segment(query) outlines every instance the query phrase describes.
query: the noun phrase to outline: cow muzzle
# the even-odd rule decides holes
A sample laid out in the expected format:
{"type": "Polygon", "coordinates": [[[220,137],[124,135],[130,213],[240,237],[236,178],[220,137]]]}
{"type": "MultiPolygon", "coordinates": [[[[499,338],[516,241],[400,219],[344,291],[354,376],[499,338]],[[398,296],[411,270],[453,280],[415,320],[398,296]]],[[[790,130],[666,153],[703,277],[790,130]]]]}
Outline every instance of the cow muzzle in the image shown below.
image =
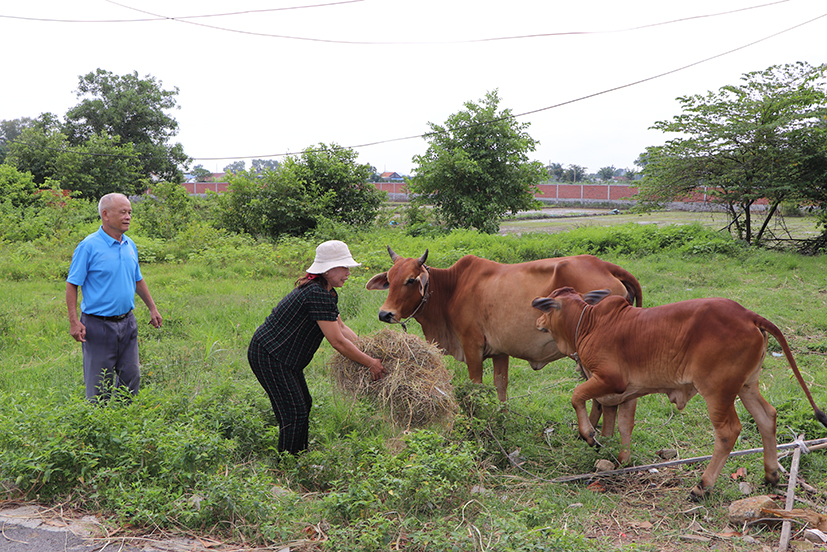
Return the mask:
{"type": "Polygon", "coordinates": [[[398,319],[396,317],[393,312],[380,310],[378,317],[380,321],[389,324],[398,323],[398,319]]]}

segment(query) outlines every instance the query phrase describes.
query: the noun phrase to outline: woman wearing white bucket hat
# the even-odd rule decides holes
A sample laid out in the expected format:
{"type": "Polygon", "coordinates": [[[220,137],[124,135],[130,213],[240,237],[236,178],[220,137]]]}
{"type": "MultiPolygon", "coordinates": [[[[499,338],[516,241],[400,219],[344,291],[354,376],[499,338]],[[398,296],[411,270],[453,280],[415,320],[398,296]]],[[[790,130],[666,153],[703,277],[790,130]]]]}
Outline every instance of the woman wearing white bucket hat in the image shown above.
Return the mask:
{"type": "Polygon", "coordinates": [[[346,244],[337,240],[325,241],[317,247],[313,264],[306,270],[307,274],[296,281],[295,288],[281,300],[254,334],[248,349],[248,360],[254,373],[268,395],[279,425],[278,450],[295,454],[308,448],[309,415],[312,401],[303,371],[310,362],[324,337],[342,355],[369,368],[373,380],[380,379],[386,372],[380,360],[373,358],[359,350],[353,343],[357,336],[342,320],[337,307],[338,296],[334,288],[342,287],[350,274],[350,267],[361,266],[352,257],[346,244]]]}

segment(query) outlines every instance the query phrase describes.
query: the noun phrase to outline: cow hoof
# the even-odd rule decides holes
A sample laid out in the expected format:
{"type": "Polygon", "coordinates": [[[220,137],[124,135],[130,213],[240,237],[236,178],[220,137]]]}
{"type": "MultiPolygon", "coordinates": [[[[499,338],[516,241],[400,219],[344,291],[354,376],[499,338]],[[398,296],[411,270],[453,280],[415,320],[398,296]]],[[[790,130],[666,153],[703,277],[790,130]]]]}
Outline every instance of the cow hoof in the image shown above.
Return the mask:
{"type": "Polygon", "coordinates": [[[581,438],[586,441],[589,446],[596,448],[600,448],[601,444],[595,439],[596,433],[594,430],[592,430],[585,435],[581,434],[581,438]]]}
{"type": "Polygon", "coordinates": [[[697,484],[690,492],[689,500],[694,502],[698,502],[706,496],[707,492],[700,484],[697,484]]]}
{"type": "Polygon", "coordinates": [[[774,487],[778,485],[780,478],[778,471],[775,470],[769,474],[765,474],[765,483],[769,486],[774,487]]]}

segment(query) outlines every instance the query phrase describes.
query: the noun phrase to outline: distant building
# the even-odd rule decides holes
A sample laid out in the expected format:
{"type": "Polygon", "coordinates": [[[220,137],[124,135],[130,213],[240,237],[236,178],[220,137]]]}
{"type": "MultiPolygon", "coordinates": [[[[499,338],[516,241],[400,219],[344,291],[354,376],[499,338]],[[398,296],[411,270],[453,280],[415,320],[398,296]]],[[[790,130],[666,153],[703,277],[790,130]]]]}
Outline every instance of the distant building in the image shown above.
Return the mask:
{"type": "Polygon", "coordinates": [[[380,178],[384,181],[396,182],[400,182],[404,180],[402,176],[395,172],[384,172],[380,174],[380,178]]]}

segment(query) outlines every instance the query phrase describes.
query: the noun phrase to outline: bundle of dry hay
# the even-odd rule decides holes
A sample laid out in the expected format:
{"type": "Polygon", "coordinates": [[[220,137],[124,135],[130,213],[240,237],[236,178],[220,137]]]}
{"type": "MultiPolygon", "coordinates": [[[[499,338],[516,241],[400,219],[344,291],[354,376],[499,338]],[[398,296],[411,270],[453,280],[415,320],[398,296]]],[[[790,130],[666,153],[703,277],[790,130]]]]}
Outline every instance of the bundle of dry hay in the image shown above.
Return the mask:
{"type": "Polygon", "coordinates": [[[388,411],[394,424],[404,427],[420,426],[439,421],[450,421],[458,410],[451,382],[451,375],[444,366],[442,353],[437,347],[416,336],[388,329],[384,329],[376,334],[360,337],[356,341],[357,347],[368,355],[381,360],[388,373],[378,381],[371,381],[369,370],[364,366],[337,353],[327,362],[338,388],[352,393],[357,397],[368,397],[388,411]]]}

